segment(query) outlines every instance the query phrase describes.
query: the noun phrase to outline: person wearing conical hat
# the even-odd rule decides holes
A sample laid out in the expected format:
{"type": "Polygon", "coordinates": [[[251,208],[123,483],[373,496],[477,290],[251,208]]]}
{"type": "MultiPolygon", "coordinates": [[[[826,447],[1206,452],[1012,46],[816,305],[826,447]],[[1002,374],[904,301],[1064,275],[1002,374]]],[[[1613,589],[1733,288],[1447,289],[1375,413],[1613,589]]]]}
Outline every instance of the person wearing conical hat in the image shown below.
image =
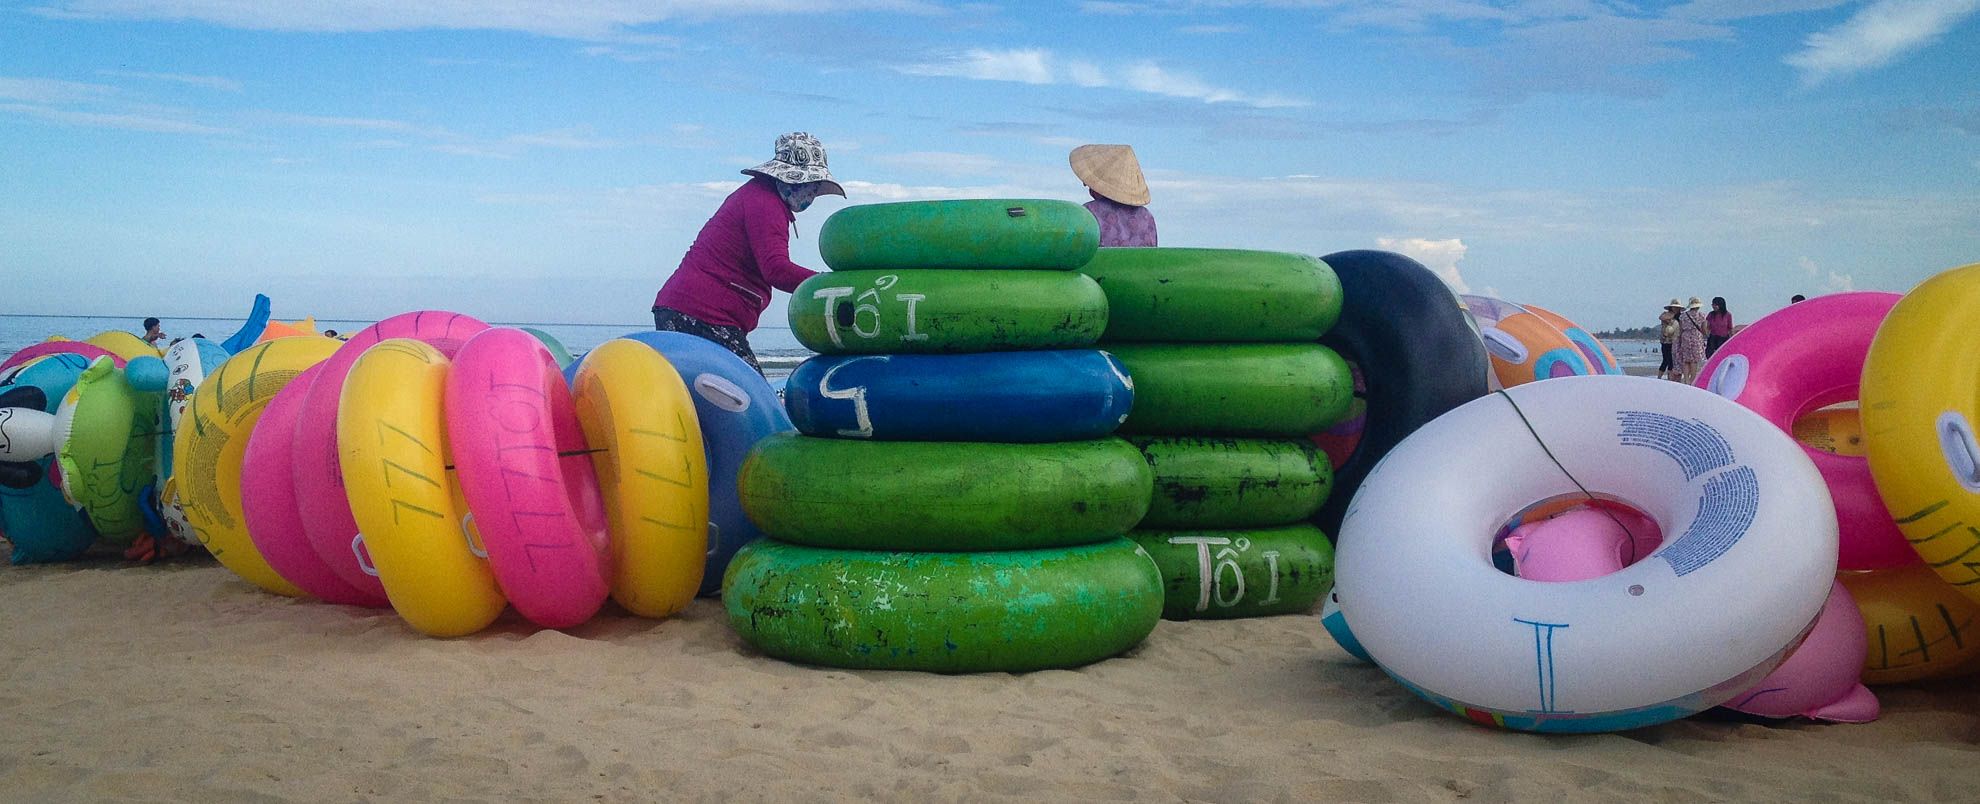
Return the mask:
{"type": "Polygon", "coordinates": [[[652,308],[656,329],[695,335],[722,345],[762,372],[746,337],[755,329],[774,289],[790,292],[815,272],[790,260],[789,243],[796,213],[804,211],[820,194],[846,195],[830,172],[822,142],[807,132],[790,132],[777,138],[772,160],[741,171],[752,178],[731,193],[699,233],[678,267],[657,294],[652,308]]]}
{"type": "Polygon", "coordinates": [[[1129,145],[1109,144],[1089,144],[1073,149],[1069,159],[1073,172],[1088,187],[1092,200],[1084,205],[1100,224],[1100,246],[1105,247],[1153,247],[1157,245],[1157,231],[1154,216],[1146,207],[1150,200],[1149,190],[1133,149],[1129,145]]]}

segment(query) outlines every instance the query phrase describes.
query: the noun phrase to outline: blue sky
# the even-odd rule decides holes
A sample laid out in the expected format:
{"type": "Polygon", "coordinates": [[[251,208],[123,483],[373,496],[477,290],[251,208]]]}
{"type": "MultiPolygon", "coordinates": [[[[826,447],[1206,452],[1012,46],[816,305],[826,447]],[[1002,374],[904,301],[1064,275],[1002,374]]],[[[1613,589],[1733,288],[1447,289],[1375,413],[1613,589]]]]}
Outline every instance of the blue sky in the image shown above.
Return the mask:
{"type": "MultiPolygon", "coordinates": [[[[1742,321],[1778,307],[1792,293],[1905,288],[1942,269],[1980,260],[1980,0],[1710,0],[1636,4],[1579,0],[1337,0],[975,3],[932,0],[401,0],[26,0],[0,9],[0,313],[238,315],[256,290],[274,296],[278,317],[372,318],[411,308],[450,307],[494,319],[637,324],[700,225],[783,130],[819,134],[855,202],[990,196],[1085,198],[1065,155],[1081,142],[1133,143],[1149,176],[1164,245],[1281,249],[1317,254],[1371,246],[1412,253],[1464,290],[1546,305],[1594,327],[1643,324],[1669,296],[1726,295],[1742,321]]],[[[795,256],[816,269],[816,230],[840,201],[828,198],[800,217],[795,256]]]]}

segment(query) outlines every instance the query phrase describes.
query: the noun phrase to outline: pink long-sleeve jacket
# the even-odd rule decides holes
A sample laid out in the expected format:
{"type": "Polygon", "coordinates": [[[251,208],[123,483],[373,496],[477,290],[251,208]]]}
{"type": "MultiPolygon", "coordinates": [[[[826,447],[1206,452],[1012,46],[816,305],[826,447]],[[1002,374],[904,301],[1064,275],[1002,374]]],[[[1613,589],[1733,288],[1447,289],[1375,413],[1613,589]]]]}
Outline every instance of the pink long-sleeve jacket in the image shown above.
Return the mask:
{"type": "Polygon", "coordinates": [[[769,304],[772,287],[789,292],[816,273],[791,261],[789,254],[790,227],[794,220],[769,177],[755,176],[729,196],[701,230],[677,269],[656,295],[654,306],[671,308],[710,324],[739,327],[748,332],[757,328],[761,313],[769,304]]]}

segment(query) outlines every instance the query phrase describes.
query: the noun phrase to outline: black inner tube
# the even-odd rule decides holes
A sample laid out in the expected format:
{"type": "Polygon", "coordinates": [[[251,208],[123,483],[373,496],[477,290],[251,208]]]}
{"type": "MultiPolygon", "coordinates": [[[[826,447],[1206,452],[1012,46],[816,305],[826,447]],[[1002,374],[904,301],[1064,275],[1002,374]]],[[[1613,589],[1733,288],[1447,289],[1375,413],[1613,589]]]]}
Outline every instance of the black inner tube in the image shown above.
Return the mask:
{"type": "Polygon", "coordinates": [[[1403,439],[1433,419],[1488,392],[1489,362],[1477,329],[1456,295],[1435,273],[1409,257],[1385,251],[1351,249],[1321,258],[1336,272],[1344,292],[1341,318],[1320,341],[1359,367],[1366,384],[1366,417],[1361,437],[1350,457],[1335,471],[1333,491],[1313,522],[1334,540],[1353,495],[1374,466],[1403,439]]]}

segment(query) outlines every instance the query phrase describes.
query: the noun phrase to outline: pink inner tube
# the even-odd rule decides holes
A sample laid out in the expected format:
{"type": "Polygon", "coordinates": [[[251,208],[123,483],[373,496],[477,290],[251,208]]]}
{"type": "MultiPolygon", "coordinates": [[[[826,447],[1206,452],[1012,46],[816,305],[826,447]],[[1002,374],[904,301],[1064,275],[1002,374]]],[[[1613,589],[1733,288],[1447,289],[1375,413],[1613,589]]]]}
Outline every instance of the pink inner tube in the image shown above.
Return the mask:
{"type": "Polygon", "coordinates": [[[458,478],[499,586],[520,614],[539,625],[556,629],[578,625],[593,616],[607,597],[612,566],[602,497],[569,389],[551,354],[532,335],[517,329],[495,328],[473,337],[458,353],[446,383],[445,416],[458,478]]]}
{"type": "Polygon", "coordinates": [[[122,367],[126,364],[124,359],[107,350],[85,342],[77,341],[54,341],[33,344],[18,351],[0,362],[0,372],[37,358],[57,354],[74,354],[81,355],[93,361],[100,357],[111,357],[115,366],[122,367]]]}
{"type": "Polygon", "coordinates": [[[243,517],[255,547],[280,576],[312,596],[331,603],[372,607],[386,607],[390,603],[383,595],[372,595],[344,581],[326,564],[309,543],[296,503],[292,457],[294,423],[310,384],[320,370],[320,365],[307,368],[270,400],[249,439],[242,467],[243,517]]]}
{"type": "Polygon", "coordinates": [[[296,419],[292,457],[296,505],[310,546],[329,569],[350,586],[384,601],[386,592],[377,577],[367,571],[352,547],[359,531],[346,498],[336,442],[336,417],[343,384],[357,358],[369,347],[388,338],[410,338],[426,342],[451,358],[468,338],[489,328],[484,322],[458,313],[439,311],[420,311],[393,316],[359,331],[318,367],[321,371],[309,385],[296,419]]]}
{"type": "MultiPolygon", "coordinates": [[[[1831,404],[1856,400],[1864,362],[1876,330],[1902,295],[1884,292],[1849,292],[1818,297],[1786,307],[1754,322],[1727,341],[1703,367],[1697,385],[1741,404],[1788,433],[1798,417],[1831,404]]],[[[1839,570],[1878,570],[1915,564],[1922,561],[1900,533],[1878,494],[1865,457],[1837,455],[1803,446],[1829,486],[1839,523],[1839,570]]]]}

